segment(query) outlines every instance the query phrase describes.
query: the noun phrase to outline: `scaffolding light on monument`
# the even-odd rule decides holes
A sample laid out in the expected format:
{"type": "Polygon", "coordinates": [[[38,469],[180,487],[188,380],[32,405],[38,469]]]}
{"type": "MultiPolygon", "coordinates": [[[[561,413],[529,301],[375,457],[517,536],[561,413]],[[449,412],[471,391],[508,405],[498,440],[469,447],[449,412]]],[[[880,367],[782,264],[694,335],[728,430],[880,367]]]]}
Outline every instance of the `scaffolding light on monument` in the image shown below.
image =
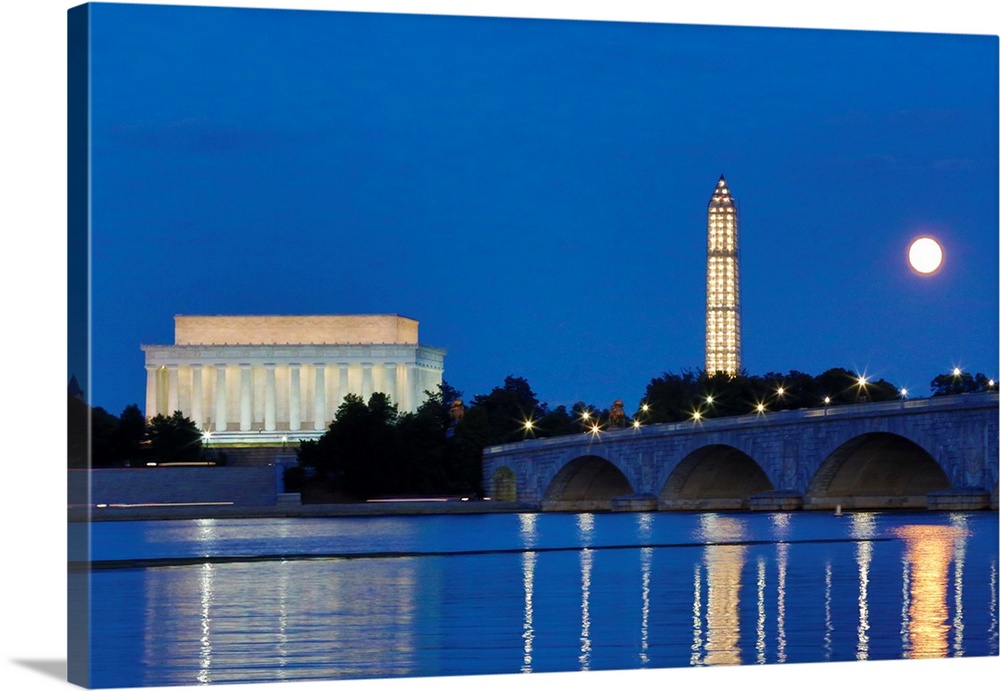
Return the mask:
{"type": "Polygon", "coordinates": [[[740,301],[738,247],[738,216],[735,203],[724,177],[720,176],[708,206],[707,233],[708,240],[707,253],[705,372],[709,376],[722,372],[733,378],[740,370],[740,301]]]}

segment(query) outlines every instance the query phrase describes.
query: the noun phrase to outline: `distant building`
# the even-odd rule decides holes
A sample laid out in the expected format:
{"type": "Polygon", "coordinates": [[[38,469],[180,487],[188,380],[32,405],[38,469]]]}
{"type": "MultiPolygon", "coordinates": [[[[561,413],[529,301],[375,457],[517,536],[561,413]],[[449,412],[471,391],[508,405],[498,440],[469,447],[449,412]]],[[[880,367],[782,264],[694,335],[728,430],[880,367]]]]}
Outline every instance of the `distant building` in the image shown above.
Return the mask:
{"type": "Polygon", "coordinates": [[[418,321],[394,315],[235,316],[175,316],[175,343],[171,345],[144,345],[146,376],[146,417],[180,411],[211,436],[213,442],[279,442],[316,438],[324,432],[346,394],[358,394],[367,401],[372,392],[385,392],[402,412],[415,410],[425,398],[424,391],[435,391],[442,381],[445,350],[418,343],[418,321]]]}
{"type": "Polygon", "coordinates": [[[739,371],[741,366],[739,261],[738,256],[738,216],[735,203],[724,177],[720,176],[708,207],[707,289],[706,312],[705,372],[710,375],[722,372],[734,377],[739,371]]]}

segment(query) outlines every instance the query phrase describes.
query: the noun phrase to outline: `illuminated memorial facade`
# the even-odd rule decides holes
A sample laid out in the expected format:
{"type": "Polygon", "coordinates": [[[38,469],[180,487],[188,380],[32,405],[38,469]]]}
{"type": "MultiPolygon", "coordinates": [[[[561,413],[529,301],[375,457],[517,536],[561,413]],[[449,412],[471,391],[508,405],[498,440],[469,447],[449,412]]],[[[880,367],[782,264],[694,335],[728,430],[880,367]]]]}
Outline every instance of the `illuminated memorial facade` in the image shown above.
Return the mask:
{"type": "Polygon", "coordinates": [[[144,345],[146,375],[146,417],[180,411],[216,441],[317,439],[328,426],[345,395],[356,394],[367,400],[373,392],[385,392],[401,412],[414,411],[425,398],[424,391],[435,391],[442,381],[445,350],[418,343],[418,321],[395,315],[320,315],[312,316],[175,316],[175,343],[171,345],[144,345]]]}
{"type": "Polygon", "coordinates": [[[720,176],[708,207],[707,289],[706,312],[705,371],[709,375],[722,372],[734,377],[739,371],[741,345],[740,338],[740,301],[738,247],[738,224],[736,207],[724,177],[720,176]]]}

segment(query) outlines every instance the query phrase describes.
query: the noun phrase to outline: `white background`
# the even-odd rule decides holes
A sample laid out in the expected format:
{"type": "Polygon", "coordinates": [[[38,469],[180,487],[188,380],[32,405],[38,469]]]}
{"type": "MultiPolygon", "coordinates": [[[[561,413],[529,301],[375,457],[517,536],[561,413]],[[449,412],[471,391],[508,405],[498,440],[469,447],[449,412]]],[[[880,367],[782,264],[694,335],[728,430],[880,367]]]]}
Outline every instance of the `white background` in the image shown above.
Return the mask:
{"type": "MultiPolygon", "coordinates": [[[[63,688],[66,661],[65,524],[66,267],[65,137],[66,123],[66,11],[77,3],[54,0],[7,0],[0,10],[0,103],[0,174],[0,212],[3,246],[0,255],[2,374],[0,378],[0,465],[3,469],[1,536],[3,657],[0,673],[5,690],[63,688]]],[[[204,5],[507,16],[987,34],[997,36],[999,9],[987,0],[953,0],[931,3],[843,0],[832,5],[798,2],[718,0],[682,4],[632,0],[557,2],[553,0],[438,0],[389,1],[297,0],[186,2],[163,0],[157,4],[204,5]]],[[[926,689],[954,686],[992,688],[1000,676],[1000,657],[966,660],[848,663],[705,669],[655,670],[417,680],[387,680],[302,683],[294,688],[355,690],[463,689],[562,688],[596,689],[610,685],[759,688],[768,685],[808,684],[809,689],[873,688],[926,689]]],[[[286,684],[220,685],[225,688],[290,689],[286,684]]]]}

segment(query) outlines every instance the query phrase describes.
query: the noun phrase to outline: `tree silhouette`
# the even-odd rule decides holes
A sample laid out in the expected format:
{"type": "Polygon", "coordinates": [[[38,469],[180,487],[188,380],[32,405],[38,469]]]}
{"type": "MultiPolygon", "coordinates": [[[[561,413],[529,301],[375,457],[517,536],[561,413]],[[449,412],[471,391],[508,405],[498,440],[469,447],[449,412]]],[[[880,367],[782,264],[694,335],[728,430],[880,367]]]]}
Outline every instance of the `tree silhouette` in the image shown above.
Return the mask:
{"type": "Polygon", "coordinates": [[[175,411],[170,417],[161,414],[154,417],[147,423],[146,436],[150,457],[158,463],[179,462],[191,462],[201,460],[202,448],[202,434],[195,422],[184,416],[181,411],[175,411]]]}

